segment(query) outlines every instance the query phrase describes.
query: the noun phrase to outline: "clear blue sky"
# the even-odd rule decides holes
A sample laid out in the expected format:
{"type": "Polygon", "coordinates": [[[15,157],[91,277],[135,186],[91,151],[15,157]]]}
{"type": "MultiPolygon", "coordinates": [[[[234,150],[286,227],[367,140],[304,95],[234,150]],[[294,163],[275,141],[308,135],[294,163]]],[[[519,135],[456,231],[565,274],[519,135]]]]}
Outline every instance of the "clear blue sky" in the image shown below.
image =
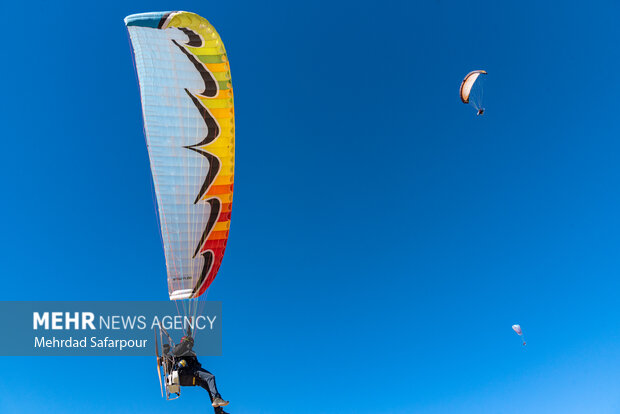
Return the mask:
{"type": "MultiPolygon", "coordinates": [[[[620,191],[620,34],[618,1],[495,2],[428,0],[413,2],[191,2],[187,1],[17,2],[5,7],[2,76],[3,159],[0,168],[2,192],[2,300],[159,300],[167,297],[163,256],[153,204],[137,83],[123,17],[131,13],[172,9],[194,11],[212,21],[224,39],[231,63],[237,116],[236,190],[228,250],[209,297],[224,305],[224,356],[205,359],[233,413],[476,413],[620,413],[620,191]],[[480,118],[457,98],[462,76],[473,69],[487,69],[486,114],[480,118]],[[520,322],[529,344],[524,349],[510,327],[520,322]]],[[[206,392],[188,388],[177,402],[160,399],[154,358],[3,358],[0,385],[1,413],[130,413],[209,412],[206,392]]]]}

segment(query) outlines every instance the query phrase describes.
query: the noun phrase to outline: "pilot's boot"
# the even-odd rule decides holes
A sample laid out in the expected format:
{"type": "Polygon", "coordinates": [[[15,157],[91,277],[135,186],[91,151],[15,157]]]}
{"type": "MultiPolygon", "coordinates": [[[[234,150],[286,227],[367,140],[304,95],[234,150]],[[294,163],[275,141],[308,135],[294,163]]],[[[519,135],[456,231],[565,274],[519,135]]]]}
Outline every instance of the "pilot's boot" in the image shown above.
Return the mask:
{"type": "Polygon", "coordinates": [[[222,399],[222,398],[218,396],[219,397],[214,398],[212,402],[212,406],[215,407],[221,407],[225,406],[229,404],[229,401],[226,401],[222,399]]]}

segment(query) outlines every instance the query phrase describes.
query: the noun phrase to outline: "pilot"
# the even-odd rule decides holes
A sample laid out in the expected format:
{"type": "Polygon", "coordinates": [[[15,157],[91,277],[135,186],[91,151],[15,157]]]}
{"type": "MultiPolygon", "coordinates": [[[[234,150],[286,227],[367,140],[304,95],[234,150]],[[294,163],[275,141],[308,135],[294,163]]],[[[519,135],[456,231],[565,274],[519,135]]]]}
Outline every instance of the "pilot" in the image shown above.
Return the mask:
{"type": "MultiPolygon", "coordinates": [[[[192,386],[196,385],[200,386],[209,392],[209,395],[216,414],[226,414],[222,407],[227,406],[230,402],[223,399],[217,389],[214,375],[201,366],[193,349],[194,341],[191,335],[187,335],[182,338],[179,344],[175,345],[171,353],[175,357],[176,363],[173,369],[178,370],[180,385],[185,386],[192,386]]],[[[164,355],[168,354],[170,350],[169,345],[164,347],[164,355]]]]}

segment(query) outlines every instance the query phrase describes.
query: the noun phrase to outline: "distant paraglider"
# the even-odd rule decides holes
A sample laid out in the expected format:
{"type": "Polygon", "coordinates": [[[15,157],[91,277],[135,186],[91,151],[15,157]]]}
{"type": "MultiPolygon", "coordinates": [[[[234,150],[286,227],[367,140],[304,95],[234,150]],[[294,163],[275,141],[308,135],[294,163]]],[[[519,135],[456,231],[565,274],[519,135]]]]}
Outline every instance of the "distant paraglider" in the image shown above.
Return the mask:
{"type": "Polygon", "coordinates": [[[514,325],[512,325],[512,329],[519,335],[522,341],[522,345],[526,346],[526,342],[521,328],[520,325],[516,324],[514,325]]]}
{"type": "Polygon", "coordinates": [[[477,115],[482,115],[485,110],[482,106],[483,92],[483,81],[479,76],[488,74],[483,70],[476,70],[467,74],[463,80],[460,87],[460,97],[463,103],[472,105],[477,111],[477,115]]]}

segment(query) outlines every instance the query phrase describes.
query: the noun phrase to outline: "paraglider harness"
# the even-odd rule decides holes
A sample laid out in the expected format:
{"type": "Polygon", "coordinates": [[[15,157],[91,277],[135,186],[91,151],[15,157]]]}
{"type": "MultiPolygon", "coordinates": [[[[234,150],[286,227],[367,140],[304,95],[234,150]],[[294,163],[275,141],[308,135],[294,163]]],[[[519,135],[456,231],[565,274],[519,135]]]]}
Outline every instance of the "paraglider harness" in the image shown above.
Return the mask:
{"type": "Polygon", "coordinates": [[[180,343],[175,345],[167,331],[160,324],[159,329],[159,335],[162,346],[161,358],[159,355],[159,347],[157,341],[157,332],[155,339],[156,351],[160,384],[160,389],[163,397],[162,377],[163,375],[167,400],[172,400],[180,397],[180,386],[196,386],[195,373],[201,366],[197,359],[196,355],[192,350],[194,343],[190,328],[188,328],[187,335],[183,337],[180,343]],[[164,338],[164,334],[168,343],[164,343],[164,338]],[[162,373],[160,368],[164,368],[162,373]]]}

